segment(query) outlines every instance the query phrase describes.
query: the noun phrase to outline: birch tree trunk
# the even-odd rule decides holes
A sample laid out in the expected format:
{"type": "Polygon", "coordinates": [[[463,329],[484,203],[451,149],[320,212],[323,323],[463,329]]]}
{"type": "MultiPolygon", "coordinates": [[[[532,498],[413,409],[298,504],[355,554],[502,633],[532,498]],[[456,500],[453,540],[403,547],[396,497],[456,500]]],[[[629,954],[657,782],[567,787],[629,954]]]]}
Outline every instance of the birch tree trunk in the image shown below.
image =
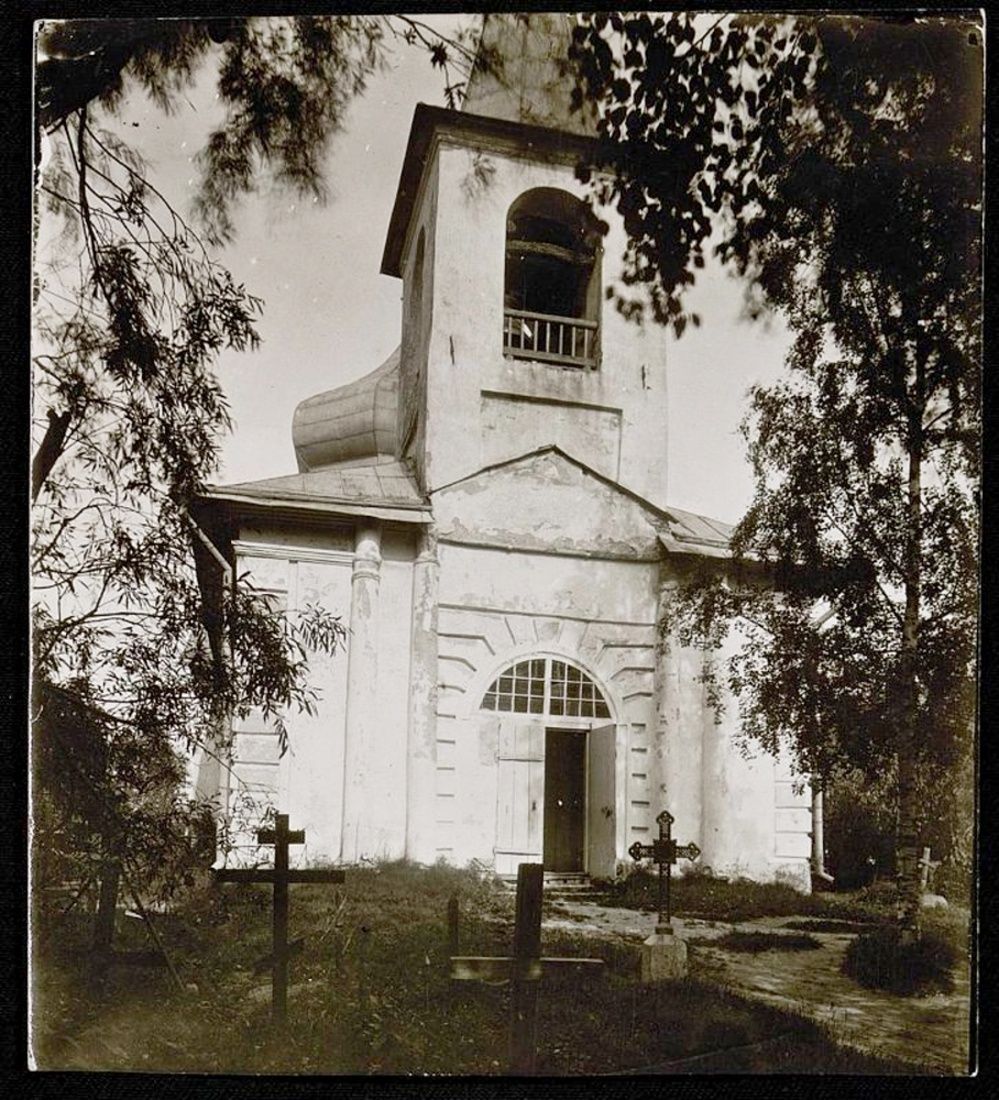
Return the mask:
{"type": "Polygon", "coordinates": [[[900,669],[897,747],[898,811],[896,845],[898,896],[897,916],[904,938],[916,938],[919,933],[921,891],[919,875],[917,823],[918,819],[917,762],[916,756],[919,697],[917,684],[921,582],[920,569],[922,545],[922,410],[917,414],[911,414],[908,445],[907,538],[905,561],[905,602],[900,669]]]}

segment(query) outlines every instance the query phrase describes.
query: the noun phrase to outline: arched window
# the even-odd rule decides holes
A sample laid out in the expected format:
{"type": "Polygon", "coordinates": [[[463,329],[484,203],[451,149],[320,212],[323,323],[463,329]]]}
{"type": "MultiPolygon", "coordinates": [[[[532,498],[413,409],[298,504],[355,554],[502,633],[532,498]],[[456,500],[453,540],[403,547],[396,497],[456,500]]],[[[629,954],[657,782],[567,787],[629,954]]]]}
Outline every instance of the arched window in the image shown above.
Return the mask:
{"type": "Polygon", "coordinates": [[[527,358],[592,369],[597,366],[600,296],[599,231],[585,204],[570,193],[550,188],[537,188],[523,194],[512,204],[508,212],[505,262],[504,353],[515,358],[527,358]]]}
{"type": "Polygon", "coordinates": [[[605,699],[590,677],[580,669],[564,660],[550,657],[525,659],[509,667],[496,678],[484,695],[481,704],[482,710],[566,717],[595,718],[610,718],[610,712],[605,699]]]}

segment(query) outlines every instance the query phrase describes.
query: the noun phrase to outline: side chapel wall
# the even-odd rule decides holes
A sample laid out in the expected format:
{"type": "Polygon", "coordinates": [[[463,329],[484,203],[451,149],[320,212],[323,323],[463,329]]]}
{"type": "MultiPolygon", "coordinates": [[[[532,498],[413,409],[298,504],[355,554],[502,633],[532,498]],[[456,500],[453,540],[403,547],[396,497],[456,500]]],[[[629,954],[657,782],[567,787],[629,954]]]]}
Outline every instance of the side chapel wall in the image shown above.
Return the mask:
{"type": "MultiPolygon", "coordinates": [[[[738,701],[725,691],[723,696],[724,710],[718,717],[704,694],[703,719],[703,861],[721,874],[747,877],[759,881],[784,881],[800,889],[810,891],[811,792],[806,776],[796,775],[786,752],[776,757],[750,746],[743,750],[738,733],[738,701]]],[[[736,650],[740,640],[733,627],[716,657],[720,670],[736,650]]]]}
{"type": "MultiPolygon", "coordinates": [[[[227,785],[231,791],[247,790],[256,801],[290,811],[294,827],[306,830],[306,846],[292,851],[296,862],[314,865],[338,860],[344,855],[343,821],[348,698],[348,640],[334,655],[310,653],[308,685],[318,692],[314,715],[292,711],[285,719],[289,734],[289,750],[280,758],[276,729],[258,710],[234,724],[236,761],[227,785]]],[[[357,746],[365,776],[364,818],[357,838],[361,853],[369,858],[400,858],[405,852],[409,660],[414,540],[412,533],[387,528],[381,534],[376,598],[369,607],[378,624],[378,679],[364,685],[377,702],[377,736],[357,746]]],[[[350,627],[354,552],[354,528],[348,525],[295,530],[275,526],[243,527],[236,543],[237,571],[291,612],[312,602],[341,617],[345,627],[350,627]]]]}

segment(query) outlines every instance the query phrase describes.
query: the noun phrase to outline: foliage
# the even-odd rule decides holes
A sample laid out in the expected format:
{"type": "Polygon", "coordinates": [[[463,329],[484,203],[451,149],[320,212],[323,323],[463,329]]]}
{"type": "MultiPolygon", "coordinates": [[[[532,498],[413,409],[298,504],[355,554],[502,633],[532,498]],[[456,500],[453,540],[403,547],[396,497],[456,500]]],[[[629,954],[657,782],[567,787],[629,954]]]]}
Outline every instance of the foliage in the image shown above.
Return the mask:
{"type": "Polygon", "coordinates": [[[498,65],[495,55],[476,57],[469,27],[449,37],[420,20],[406,16],[309,16],[281,18],[135,19],[82,19],[46,22],[41,30],[37,88],[38,125],[51,134],[88,105],[114,111],[137,86],[165,110],[171,110],[207,62],[216,66],[219,99],[226,112],[225,123],[212,132],[198,158],[201,176],[195,207],[202,231],[213,241],[232,239],[232,203],[258,186],[262,173],[269,172],[276,183],[318,198],[324,197],[324,165],[334,136],[342,130],[348,104],[364,91],[369,77],[384,65],[391,38],[425,51],[432,65],[443,72],[447,101],[453,105],[474,65],[498,65]]]}
{"type": "Polygon", "coordinates": [[[890,880],[894,873],[894,842],[895,818],[892,794],[893,770],[874,784],[859,771],[837,776],[825,788],[824,808],[827,870],[835,877],[836,888],[849,890],[870,884],[877,878],[890,880]]]}
{"type": "Polygon", "coordinates": [[[227,718],[259,709],[285,739],[285,713],[312,709],[317,698],[306,677],[313,653],[333,654],[346,635],[340,618],[317,607],[273,608],[244,577],[232,580],[191,519],[191,506],[217,469],[221,436],[231,427],[228,407],[213,369],[220,352],[253,350],[262,303],[214,259],[209,247],[234,236],[233,206],[267,174],[281,186],[322,197],[323,166],[349,104],[384,60],[387,33],[420,41],[447,75],[452,96],[460,86],[452,69],[470,70],[470,48],[409,17],[86,20],[46,21],[39,32],[37,78],[38,167],[35,304],[35,457],[33,465],[33,625],[36,749],[50,760],[39,766],[34,834],[37,874],[69,874],[87,884],[107,857],[123,861],[144,888],[175,889],[207,808],[179,798],[187,754],[196,747],[228,764],[227,718]],[[116,109],[137,90],[170,111],[207,64],[214,64],[224,119],[199,154],[200,181],[191,223],[178,211],[115,122],[116,109]],[[102,745],[99,767],[81,775],[63,736],[52,733],[68,710],[86,714],[92,740],[102,745]]]}
{"type": "MultiPolygon", "coordinates": [[[[253,961],[270,951],[270,893],[261,887],[208,885],[190,894],[181,908],[155,919],[181,976],[199,987],[180,994],[161,972],[113,971],[105,997],[65,996],[64,967],[77,949],[68,938],[37,968],[33,1047],[43,1068],[275,1073],[500,1075],[506,1067],[509,1008],[507,985],[448,982],[446,912],[450,895],[460,897],[460,951],[472,954],[507,954],[512,937],[513,895],[474,874],[441,866],[421,869],[394,864],[353,871],[345,887],[297,886],[291,892],[291,936],[304,938],[303,952],[290,965],[289,1029],[275,1037],[269,1028],[268,975],[252,973],[253,961]]],[[[712,1055],[715,1068],[758,1071],[897,1072],[916,1068],[838,1047],[814,1023],[691,980],[664,987],[638,984],[635,947],[615,941],[544,932],[545,953],[605,957],[608,969],[600,976],[545,978],[539,1000],[539,1073],[556,1076],[638,1069],[696,1055],[712,1055]],[[729,1050],[750,1043],[750,1052],[729,1050]]],[[[130,921],[120,936],[124,947],[143,946],[138,922],[130,921]]]]}
{"type": "Polygon", "coordinates": [[[94,902],[95,890],[109,860],[124,871],[124,887],[133,900],[137,882],[147,894],[164,896],[193,881],[196,867],[214,859],[214,843],[210,853],[205,851],[205,815],[210,809],[183,794],[184,762],[168,739],[149,736],[146,730],[82,705],[75,695],[42,683],[35,690],[33,837],[32,880],[36,915],[43,920],[75,910],[84,901],[94,902]]]}
{"type": "MultiPolygon", "coordinates": [[[[890,878],[895,872],[894,834],[895,820],[893,790],[896,779],[893,766],[874,780],[856,771],[837,776],[827,785],[825,796],[825,832],[828,870],[835,876],[837,889],[852,889],[870,882],[874,878],[890,878]]],[[[919,777],[918,830],[922,845],[931,849],[931,859],[938,865],[930,877],[930,889],[961,905],[969,905],[973,872],[972,846],[975,806],[973,763],[969,754],[958,761],[943,776],[931,771],[919,777]]]]}
{"type": "Polygon", "coordinates": [[[848,947],[843,963],[843,971],[865,987],[885,990],[904,996],[949,992],[954,988],[954,970],[966,953],[955,939],[940,928],[925,928],[917,940],[905,938],[901,929],[894,925],[887,925],[859,935],[848,947]]]}
{"type": "MultiPolygon", "coordinates": [[[[603,151],[592,183],[596,198],[617,204],[629,236],[624,283],[647,290],[654,317],[680,334],[700,319],[683,311],[683,298],[714,239],[716,255],[746,281],[748,314],[780,311],[794,336],[785,382],[753,390],[744,429],[755,476],[755,499],[735,531],[736,579],[712,563],[692,572],[662,630],[718,649],[733,629],[741,638],[725,677],[738,698],[745,739],[772,751],[790,745],[802,771],[827,778],[855,768],[870,778],[893,772],[904,920],[916,921],[916,861],[921,795],[969,757],[974,722],[980,409],[982,39],[977,23],[955,16],[916,19],[672,15],[594,15],[584,18],[573,47],[584,91],[601,99],[603,151]]],[[[640,317],[640,302],[618,291],[619,309],[640,317]]],[[[706,673],[717,696],[717,669],[706,673]]]]}

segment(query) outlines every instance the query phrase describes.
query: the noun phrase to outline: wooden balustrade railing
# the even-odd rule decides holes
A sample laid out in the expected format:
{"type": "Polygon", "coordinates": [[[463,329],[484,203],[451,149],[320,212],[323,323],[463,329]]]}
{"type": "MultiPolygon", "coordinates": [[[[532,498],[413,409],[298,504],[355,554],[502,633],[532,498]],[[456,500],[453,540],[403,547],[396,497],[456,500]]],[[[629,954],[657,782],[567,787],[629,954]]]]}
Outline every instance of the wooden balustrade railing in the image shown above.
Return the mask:
{"type": "Polygon", "coordinates": [[[586,369],[595,369],[597,365],[597,345],[598,325],[596,321],[536,313],[517,309],[504,309],[503,353],[518,358],[526,358],[586,369]]]}

